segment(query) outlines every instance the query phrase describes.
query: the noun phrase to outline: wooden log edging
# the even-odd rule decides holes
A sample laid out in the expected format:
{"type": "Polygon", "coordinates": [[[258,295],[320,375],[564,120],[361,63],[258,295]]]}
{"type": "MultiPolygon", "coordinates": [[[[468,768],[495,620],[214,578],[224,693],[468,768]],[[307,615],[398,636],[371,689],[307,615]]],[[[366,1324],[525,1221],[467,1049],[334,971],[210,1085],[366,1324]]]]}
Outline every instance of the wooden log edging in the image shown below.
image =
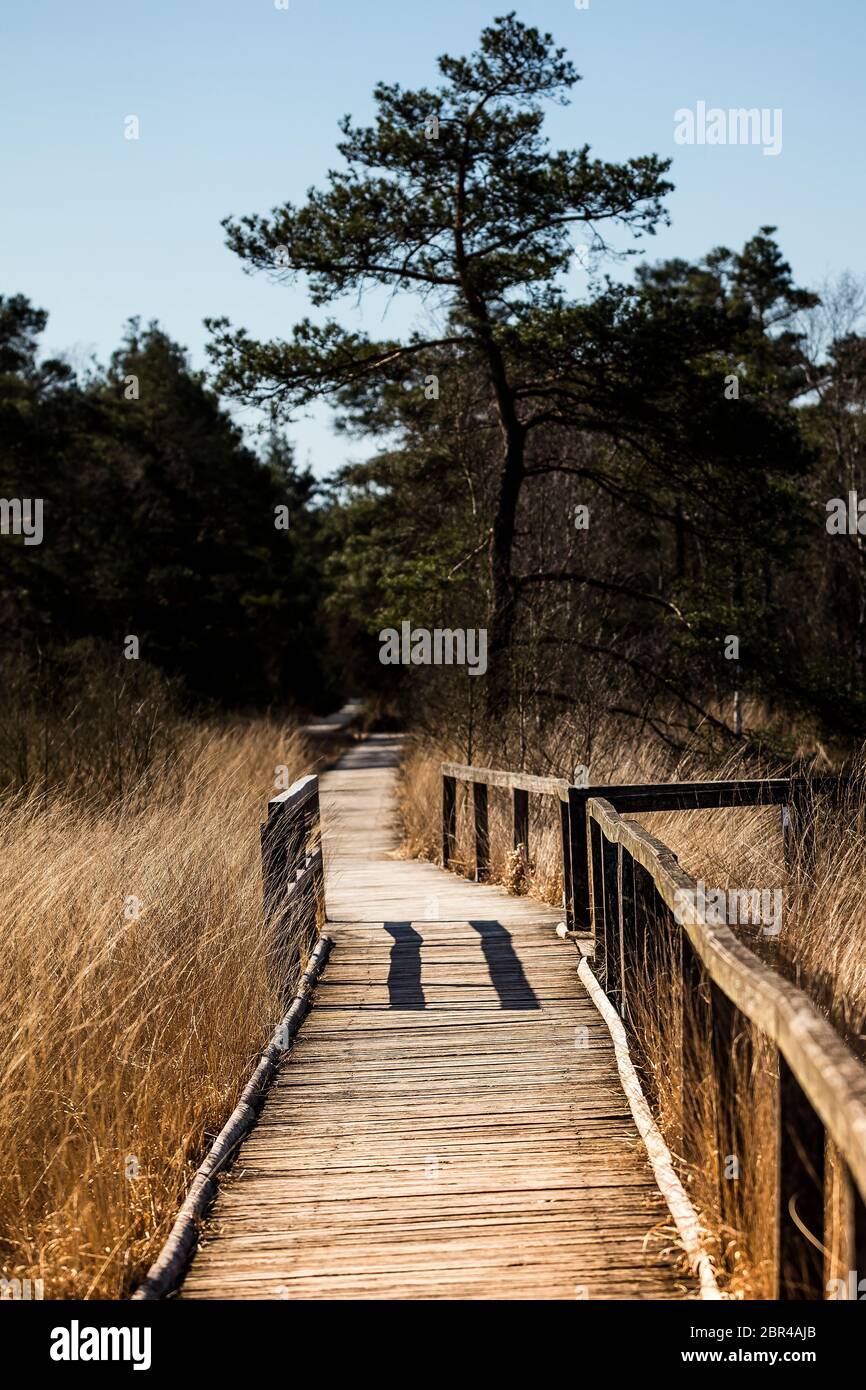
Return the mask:
{"type": "Polygon", "coordinates": [[[322,936],[313,950],[290,1006],[274,1033],[253,1074],[247,1083],[236,1106],[196,1173],[187,1196],[157,1259],[151,1266],[144,1280],[131,1296],[134,1301],[153,1301],[163,1298],[179,1285],[195,1247],[199,1223],[214,1199],[218,1189],[218,1175],[255,1124],[265,1097],[288,1047],[306,1016],[315,985],[325,966],[333,943],[330,937],[322,936]]]}
{"type": "Polygon", "coordinates": [[[644,1145],[658,1187],[667,1203],[692,1270],[698,1279],[701,1300],[716,1301],[722,1299],[711,1260],[704,1244],[704,1232],[697,1213],[677,1174],[670,1150],[655,1122],[630,1055],[625,1028],[619,1016],[592,971],[588,956],[590,948],[586,943],[576,943],[580,958],[578,974],[609,1032],[614,1049],[618,1073],[632,1114],[644,1145]]]}

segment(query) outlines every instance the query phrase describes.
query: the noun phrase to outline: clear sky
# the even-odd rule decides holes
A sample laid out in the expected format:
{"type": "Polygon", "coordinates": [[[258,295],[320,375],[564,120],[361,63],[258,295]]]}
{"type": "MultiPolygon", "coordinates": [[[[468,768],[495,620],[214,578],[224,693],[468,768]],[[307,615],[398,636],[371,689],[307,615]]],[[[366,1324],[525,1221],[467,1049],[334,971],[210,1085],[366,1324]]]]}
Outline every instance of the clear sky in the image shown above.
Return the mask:
{"type": "MultiPolygon", "coordinates": [[[[247,276],[224,244],[220,218],[299,201],[332,162],[339,115],[369,116],[374,81],[395,80],[406,86],[436,83],[435,56],[472,50],[481,29],[509,6],[486,0],[289,0],[285,11],[269,0],[80,0],[5,0],[2,18],[0,293],[22,292],[51,313],[44,346],[108,358],[130,314],[157,320],[204,366],[204,316],[224,314],[258,336],[284,335],[308,309],[303,290],[247,276]],[[124,119],[139,116],[140,140],[124,139],[124,119]]],[[[550,109],[549,132],[555,145],[591,144],[597,156],[614,160],[650,152],[673,156],[672,227],[643,244],[651,257],[700,256],[716,244],[737,247],[762,224],[774,224],[799,282],[813,286],[845,269],[863,274],[866,5],[855,0],[591,0],[584,10],[570,0],[526,0],[515,6],[520,19],[551,31],[583,76],[571,107],[550,109]],[[688,146],[674,143],[674,111],[703,101],[715,107],[782,108],[784,141],[776,158],[753,146],[688,146]]],[[[322,474],[362,449],[332,434],[324,410],[292,427],[301,457],[322,474]]],[[[381,302],[365,313],[348,304],[341,316],[381,332],[381,302]]],[[[390,307],[385,331],[396,332],[412,322],[412,305],[390,307]]]]}

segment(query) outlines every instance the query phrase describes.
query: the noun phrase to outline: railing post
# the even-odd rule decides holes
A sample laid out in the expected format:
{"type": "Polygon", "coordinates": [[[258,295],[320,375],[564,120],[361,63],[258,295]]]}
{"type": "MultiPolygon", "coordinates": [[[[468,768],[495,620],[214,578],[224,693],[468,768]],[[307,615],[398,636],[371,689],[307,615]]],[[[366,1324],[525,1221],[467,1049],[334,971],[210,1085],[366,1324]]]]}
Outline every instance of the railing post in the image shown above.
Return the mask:
{"type": "Polygon", "coordinates": [[[570,837],[570,853],[573,918],[573,927],[578,930],[589,930],[592,924],[590,893],[589,838],[587,819],[587,809],[588,793],[582,789],[570,787],[568,791],[568,802],[570,837]]]}
{"type": "Polygon", "coordinates": [[[704,988],[704,970],[700,959],[683,927],[674,920],[673,929],[679,944],[680,977],[679,1042],[680,1065],[678,1078],[680,1119],[679,1147],[686,1163],[698,1168],[705,1156],[701,1142],[705,1126],[706,1057],[701,1052],[706,1048],[711,1032],[711,1006],[704,988]]]}
{"type": "Polygon", "coordinates": [[[605,987],[608,996],[618,1013],[622,1014],[622,975],[621,930],[619,904],[619,866],[621,847],[608,839],[602,832],[603,907],[604,923],[605,987]]]}
{"type": "Polygon", "coordinates": [[[287,893],[289,874],[288,818],[282,805],[269,805],[267,821],[261,825],[261,853],[264,909],[266,920],[270,922],[274,920],[287,893]]]}
{"type": "Polygon", "coordinates": [[[442,775],[442,846],[443,868],[447,868],[454,854],[456,838],[456,779],[450,776],[442,775]]]}
{"type": "Polygon", "coordinates": [[[635,989],[638,968],[637,957],[640,929],[638,924],[634,876],[634,861],[632,855],[620,845],[618,857],[618,876],[619,922],[621,947],[622,1001],[622,1014],[624,1018],[628,1016],[631,997],[635,989]]]}
{"type": "Polygon", "coordinates": [[[575,923],[573,897],[571,840],[569,802],[560,798],[559,802],[561,834],[563,889],[563,905],[565,912],[567,930],[574,930],[575,923]]]}
{"type": "MultiPolygon", "coordinates": [[[[825,1270],[829,1277],[842,1282],[845,1290],[841,1296],[846,1300],[860,1301],[866,1294],[866,1205],[844,1159],[834,1145],[836,1164],[837,1233],[836,1266],[825,1270]]],[[[834,1243],[828,1238],[826,1244],[831,1247],[834,1243]]]]}
{"type": "Polygon", "coordinates": [[[790,813],[790,806],[787,802],[781,804],[780,809],[781,828],[783,852],[783,860],[786,871],[792,867],[794,847],[790,813]]]}
{"type": "Polygon", "coordinates": [[[715,1123],[720,1209],[722,1220],[732,1230],[739,1229],[741,1208],[739,1197],[741,1176],[746,1172],[746,1153],[748,1098],[753,1097],[752,1082],[753,1052],[748,1022],[720,988],[709,981],[709,1002],[714,1090],[715,1123]],[[738,1094],[738,1072],[746,1084],[743,1092],[738,1094]]]}
{"type": "Polygon", "coordinates": [[[318,916],[320,908],[324,909],[324,838],[322,834],[318,780],[310,805],[310,819],[307,826],[307,838],[305,846],[306,858],[308,864],[318,851],[319,855],[319,863],[313,876],[312,889],[313,905],[309,945],[311,949],[317,934],[318,916]]]}
{"type": "Polygon", "coordinates": [[[304,805],[294,812],[290,833],[292,841],[291,847],[287,845],[287,849],[291,866],[289,873],[290,879],[298,879],[306,868],[309,861],[309,843],[311,835],[312,819],[308,805],[304,805]]]}
{"type": "Polygon", "coordinates": [[[779,1301],[821,1300],[825,1295],[824,1255],[825,1134],[823,1125],[806,1098],[793,1072],[780,1051],[778,1106],[779,1139],[778,1156],[778,1233],[779,1301]]]}
{"type": "Polygon", "coordinates": [[[489,877],[489,837],[488,814],[488,789],[485,783],[474,782],[473,789],[475,847],[475,880],[480,883],[489,877]]]}
{"type": "Polygon", "coordinates": [[[301,956],[312,947],[316,939],[319,909],[324,906],[324,871],[322,854],[318,781],[313,775],[303,778],[285,793],[269,802],[267,821],[260,827],[264,916],[271,933],[271,948],[276,969],[289,990],[293,983],[293,974],[301,956]]]}
{"type": "MultiPolygon", "coordinates": [[[[815,812],[814,791],[810,779],[802,777],[791,778],[791,799],[788,806],[788,816],[793,822],[793,833],[796,849],[806,873],[810,874],[814,871],[816,852],[816,841],[814,819],[815,812]]],[[[789,838],[788,861],[793,858],[791,845],[789,838]]]]}
{"type": "Polygon", "coordinates": [[[591,924],[596,946],[601,946],[603,972],[607,968],[603,958],[604,944],[604,883],[602,853],[602,831],[597,821],[587,815],[588,841],[588,853],[591,870],[591,924]]]}
{"type": "Polygon", "coordinates": [[[512,792],[513,800],[513,847],[515,851],[521,851],[524,863],[527,869],[529,865],[529,792],[515,787],[512,792]]]}

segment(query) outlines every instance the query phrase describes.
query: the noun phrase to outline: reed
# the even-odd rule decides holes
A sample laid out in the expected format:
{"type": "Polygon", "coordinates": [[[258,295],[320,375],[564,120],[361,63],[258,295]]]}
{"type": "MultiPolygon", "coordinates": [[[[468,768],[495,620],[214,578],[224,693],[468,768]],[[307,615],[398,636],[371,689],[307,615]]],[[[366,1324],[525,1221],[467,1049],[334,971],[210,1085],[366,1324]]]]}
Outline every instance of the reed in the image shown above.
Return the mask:
{"type": "Polygon", "coordinates": [[[0,806],[0,918],[3,922],[0,1022],[0,1262],[5,1278],[43,1279],[45,1297],[116,1298],[129,1291],[157,1252],[210,1137],[220,1129],[280,1013],[285,980],[278,978],[262,917],[259,834],[277,763],[287,766],[292,780],[308,768],[300,734],[276,721],[263,718],[237,724],[177,725],[171,755],[109,800],[101,783],[90,797],[77,790],[7,792],[0,806]]]}

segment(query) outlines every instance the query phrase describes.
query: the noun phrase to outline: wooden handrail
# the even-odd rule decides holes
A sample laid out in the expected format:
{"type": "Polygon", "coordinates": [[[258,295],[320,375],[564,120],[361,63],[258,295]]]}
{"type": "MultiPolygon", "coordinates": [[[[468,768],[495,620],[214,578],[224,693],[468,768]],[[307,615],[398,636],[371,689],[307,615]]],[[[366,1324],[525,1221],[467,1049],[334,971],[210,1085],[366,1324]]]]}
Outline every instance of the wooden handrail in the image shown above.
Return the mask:
{"type": "MultiPolygon", "coordinates": [[[[849,1267],[866,1273],[866,1071],[807,995],[765,964],[725,926],[714,925],[687,911],[669,932],[680,975],[680,1095],[685,1136],[687,1111],[707,1078],[689,1069],[686,1031],[709,1044],[716,1089],[717,1153],[737,1154],[748,1128],[730,1116],[737,1106],[734,1056],[752,1027],[777,1050],[777,1197],[778,1271],[782,1297],[823,1296],[824,1270],[816,1248],[824,1250],[824,1148],[828,1137],[840,1155],[849,1267]],[[688,1011],[701,999],[698,1024],[688,1011]]],[[[792,777],[575,787],[563,779],[450,763],[442,763],[443,865],[453,857],[456,837],[458,780],[472,786],[476,879],[489,875],[488,787],[512,792],[514,844],[528,859],[529,795],[551,796],[560,804],[563,898],[568,924],[595,937],[606,991],[626,1022],[642,964],[660,948],[649,923],[659,910],[667,921],[679,907],[677,893],[697,895],[697,881],[680,866],[674,853],[642,826],[624,819],[622,814],[754,806],[781,806],[783,843],[787,861],[796,835],[808,859],[814,852],[813,796],[829,791],[837,795],[846,782],[828,777],[792,777]],[[638,872],[642,902],[636,904],[638,872]]],[[[662,969],[652,987],[660,994],[675,984],[662,969]]],[[[734,1199],[724,1190],[719,1196],[723,1213],[734,1199]]]]}
{"type": "Polygon", "coordinates": [[[712,979],[742,1013],[780,1048],[809,1101],[853,1171],[862,1194],[866,1199],[866,1070],[804,992],[766,965],[724,925],[703,921],[675,898],[679,891],[697,895],[697,880],[681,867],[672,851],[636,823],[625,821],[609,802],[595,797],[588,806],[590,818],[600,825],[607,840],[622,847],[648,871],[665,906],[685,917],[682,928],[712,979]]]}
{"type": "Polygon", "coordinates": [[[318,776],[306,775],[268,803],[268,819],[261,827],[261,842],[264,908],[267,919],[274,931],[274,949],[284,965],[287,956],[290,977],[302,958],[313,946],[317,938],[320,909],[324,910],[324,871],[322,855],[318,776]]]}
{"type": "Polygon", "coordinates": [[[318,797],[318,779],[316,775],[310,774],[299,779],[290,788],[268,801],[268,816],[280,812],[294,812],[318,797]]]}
{"type": "MultiPolygon", "coordinates": [[[[698,881],[681,867],[672,851],[641,826],[622,817],[610,800],[595,796],[586,803],[593,926],[598,937],[605,986],[624,1016],[629,1012],[629,992],[637,990],[635,962],[651,926],[639,921],[634,896],[626,891],[629,861],[647,872],[659,901],[671,913],[673,940],[679,942],[682,974],[681,997],[683,1037],[692,996],[700,989],[698,976],[703,970],[710,982],[707,1027],[711,1035],[719,1031],[726,1041],[722,1047],[714,1036],[713,1063],[719,1095],[734,1095],[733,1057],[744,1019],[777,1048],[779,1057],[778,1098],[775,1110],[778,1133],[778,1226],[782,1288],[797,1282],[789,1269],[812,1270],[812,1296],[823,1296],[826,1271],[813,1243],[824,1244],[824,1136],[833,1140],[852,1182],[847,1247],[852,1269],[866,1258],[866,1070],[805,992],[763,963],[726,925],[713,923],[697,910],[698,881]]],[[[683,1097],[694,1080],[684,1073],[679,1080],[683,1097]]],[[[653,987],[671,986],[669,971],[653,987]]]]}
{"type": "Polygon", "coordinates": [[[570,824],[568,799],[569,785],[566,779],[539,776],[444,762],[441,766],[442,782],[442,849],[443,867],[447,867],[453,855],[456,837],[456,783],[461,780],[473,786],[475,861],[475,881],[484,881],[489,874],[488,787],[493,787],[511,791],[513,808],[513,848],[528,864],[528,844],[529,830],[528,797],[530,793],[554,797],[559,804],[563,862],[563,904],[567,919],[571,925],[571,879],[570,824]]]}
{"type": "Polygon", "coordinates": [[[569,784],[566,779],[540,776],[519,772],[511,772],[451,763],[441,763],[441,776],[470,783],[479,784],[505,789],[526,791],[536,794],[557,796],[562,801],[566,801],[569,784]]]}
{"type": "Polygon", "coordinates": [[[475,879],[482,882],[489,874],[488,788],[511,791],[513,806],[513,849],[529,860],[528,795],[550,796],[559,801],[562,851],[563,905],[569,929],[589,929],[590,913],[586,818],[586,806],[590,799],[604,797],[619,812],[658,812],[766,805],[781,805],[784,848],[787,859],[795,831],[801,837],[810,833],[810,818],[802,813],[810,793],[839,785],[838,779],[789,777],[749,779],[726,779],[669,783],[573,786],[566,779],[446,762],[440,768],[442,779],[442,862],[446,868],[453,857],[456,839],[456,786],[459,781],[473,786],[475,879]]]}

